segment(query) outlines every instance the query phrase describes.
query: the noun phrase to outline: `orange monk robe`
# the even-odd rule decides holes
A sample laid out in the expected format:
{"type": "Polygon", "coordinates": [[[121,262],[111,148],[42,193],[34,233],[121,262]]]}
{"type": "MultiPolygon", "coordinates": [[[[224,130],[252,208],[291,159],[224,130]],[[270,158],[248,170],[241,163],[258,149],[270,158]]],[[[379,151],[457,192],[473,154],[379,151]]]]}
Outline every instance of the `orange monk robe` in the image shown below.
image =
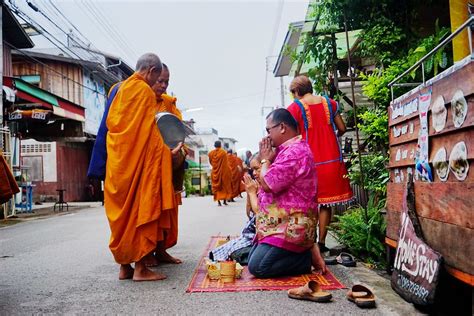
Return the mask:
{"type": "Polygon", "coordinates": [[[214,201],[223,200],[227,200],[232,198],[232,177],[231,170],[229,166],[228,158],[227,154],[225,150],[221,148],[216,148],[208,153],[210,163],[212,167],[211,178],[212,185],[212,189],[214,196],[214,201]]]}
{"type": "Polygon", "coordinates": [[[245,186],[243,182],[242,181],[244,175],[246,171],[244,167],[244,163],[243,163],[242,159],[236,156],[233,156],[237,158],[239,168],[240,172],[239,185],[239,194],[243,192],[245,192],[245,186]]]}
{"type": "Polygon", "coordinates": [[[241,192],[242,185],[241,187],[243,165],[242,160],[236,156],[232,154],[228,154],[229,165],[231,169],[232,177],[232,196],[235,197],[239,196],[242,191],[241,192]]]}
{"type": "Polygon", "coordinates": [[[105,191],[105,208],[111,230],[111,235],[109,246],[117,263],[122,264],[127,264],[138,261],[155,249],[158,242],[164,240],[164,231],[170,227],[170,220],[169,211],[174,205],[174,193],[165,184],[170,182],[172,169],[170,155],[166,154],[166,148],[155,122],[155,116],[157,109],[155,94],[139,74],[136,73],[123,82],[111,105],[107,119],[108,132],[107,137],[107,157],[105,191]]]}
{"type": "Polygon", "coordinates": [[[171,113],[175,115],[181,120],[183,119],[182,114],[176,105],[177,98],[166,94],[162,94],[157,100],[158,104],[159,107],[158,112],[167,112],[171,113]]]}
{"type": "MultiPolygon", "coordinates": [[[[175,192],[174,190],[172,181],[167,183],[163,183],[163,185],[170,186],[174,193],[175,197],[174,202],[174,206],[172,210],[170,210],[170,229],[166,233],[165,244],[165,248],[167,249],[177,244],[178,236],[178,206],[182,204],[181,196],[181,192],[175,192]]],[[[157,98],[158,112],[167,112],[171,113],[175,115],[182,121],[182,115],[176,105],[177,98],[170,96],[166,94],[162,94],[161,96],[157,98]]],[[[167,156],[169,152],[170,160],[172,157],[171,150],[167,149],[167,156]]]]}

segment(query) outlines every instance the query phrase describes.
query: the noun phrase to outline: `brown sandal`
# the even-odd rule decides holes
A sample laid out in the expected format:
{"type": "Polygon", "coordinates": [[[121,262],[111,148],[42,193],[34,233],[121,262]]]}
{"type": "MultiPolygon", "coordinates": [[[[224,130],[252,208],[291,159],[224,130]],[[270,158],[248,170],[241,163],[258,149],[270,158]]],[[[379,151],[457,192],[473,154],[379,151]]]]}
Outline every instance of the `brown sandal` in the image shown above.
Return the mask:
{"type": "Polygon", "coordinates": [[[376,298],[371,289],[364,285],[360,284],[355,284],[352,288],[347,294],[347,299],[350,301],[354,302],[358,307],[365,308],[370,308],[375,307],[376,303],[375,302],[376,298]]]}
{"type": "Polygon", "coordinates": [[[319,283],[311,279],[306,285],[296,288],[288,290],[288,297],[295,299],[303,300],[307,300],[317,302],[327,302],[331,300],[332,294],[321,290],[319,283]]]}

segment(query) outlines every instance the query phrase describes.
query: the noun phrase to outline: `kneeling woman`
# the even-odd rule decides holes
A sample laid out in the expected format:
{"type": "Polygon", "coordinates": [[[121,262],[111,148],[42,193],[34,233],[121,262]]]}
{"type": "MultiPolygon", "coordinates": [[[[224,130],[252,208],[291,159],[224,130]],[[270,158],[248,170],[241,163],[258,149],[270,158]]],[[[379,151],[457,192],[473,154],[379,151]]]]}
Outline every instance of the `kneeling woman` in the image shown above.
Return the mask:
{"type": "MultiPolygon", "coordinates": [[[[270,113],[267,119],[267,128],[268,136],[260,142],[260,154],[261,162],[260,181],[261,186],[258,196],[258,208],[256,220],[258,243],[251,249],[249,261],[249,271],[258,278],[265,278],[310,273],[312,264],[321,272],[325,273],[325,265],[318,248],[314,243],[317,211],[316,196],[316,175],[311,151],[307,143],[298,136],[297,123],[288,111],[284,109],[278,109],[270,113]],[[271,147],[277,147],[275,152],[271,147]]],[[[253,193],[253,200],[257,199],[257,195],[253,193]]]]}

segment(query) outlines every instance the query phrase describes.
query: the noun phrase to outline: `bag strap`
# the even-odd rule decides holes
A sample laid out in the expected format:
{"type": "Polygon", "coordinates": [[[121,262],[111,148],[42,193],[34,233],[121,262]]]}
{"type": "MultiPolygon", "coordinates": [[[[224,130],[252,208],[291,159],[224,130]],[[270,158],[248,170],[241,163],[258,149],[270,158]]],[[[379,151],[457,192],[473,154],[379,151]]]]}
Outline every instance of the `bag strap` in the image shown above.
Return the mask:
{"type": "Polygon", "coordinates": [[[295,98],[294,101],[299,107],[302,114],[303,121],[305,130],[306,137],[306,141],[309,142],[308,133],[309,124],[304,106],[301,101],[295,98]]]}
{"type": "Polygon", "coordinates": [[[343,162],[343,160],[342,149],[338,139],[337,136],[336,132],[337,128],[335,124],[335,117],[337,113],[337,108],[336,111],[333,110],[331,100],[327,95],[323,95],[326,101],[326,105],[328,108],[330,115],[330,124],[332,125],[334,133],[335,133],[336,141],[338,145],[339,153],[339,161],[342,162],[343,162]]]}

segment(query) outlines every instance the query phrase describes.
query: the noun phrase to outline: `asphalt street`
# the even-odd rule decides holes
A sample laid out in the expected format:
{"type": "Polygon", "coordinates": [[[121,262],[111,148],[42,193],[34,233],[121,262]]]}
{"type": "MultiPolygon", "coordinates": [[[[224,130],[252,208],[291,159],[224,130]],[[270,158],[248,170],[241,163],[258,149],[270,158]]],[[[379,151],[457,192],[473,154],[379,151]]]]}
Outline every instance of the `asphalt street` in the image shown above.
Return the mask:
{"type": "Polygon", "coordinates": [[[332,291],[333,301],[325,304],[288,299],[285,291],[244,292],[238,293],[185,293],[186,289],[199,258],[212,235],[237,235],[246,221],[244,200],[240,199],[226,207],[217,207],[210,197],[195,197],[185,199],[180,211],[180,228],[178,245],[170,250],[171,254],[185,260],[182,265],[161,265],[156,269],[168,276],[167,280],[151,282],[118,281],[118,268],[108,248],[109,228],[103,207],[98,206],[63,215],[30,220],[8,227],[0,228],[0,314],[142,314],[278,314],[371,315],[405,315],[417,313],[412,306],[406,303],[391,291],[388,280],[361,266],[357,268],[346,268],[342,266],[332,266],[331,270],[348,288],[355,282],[364,281],[375,288],[378,304],[376,309],[361,310],[345,298],[347,290],[332,291]]]}

